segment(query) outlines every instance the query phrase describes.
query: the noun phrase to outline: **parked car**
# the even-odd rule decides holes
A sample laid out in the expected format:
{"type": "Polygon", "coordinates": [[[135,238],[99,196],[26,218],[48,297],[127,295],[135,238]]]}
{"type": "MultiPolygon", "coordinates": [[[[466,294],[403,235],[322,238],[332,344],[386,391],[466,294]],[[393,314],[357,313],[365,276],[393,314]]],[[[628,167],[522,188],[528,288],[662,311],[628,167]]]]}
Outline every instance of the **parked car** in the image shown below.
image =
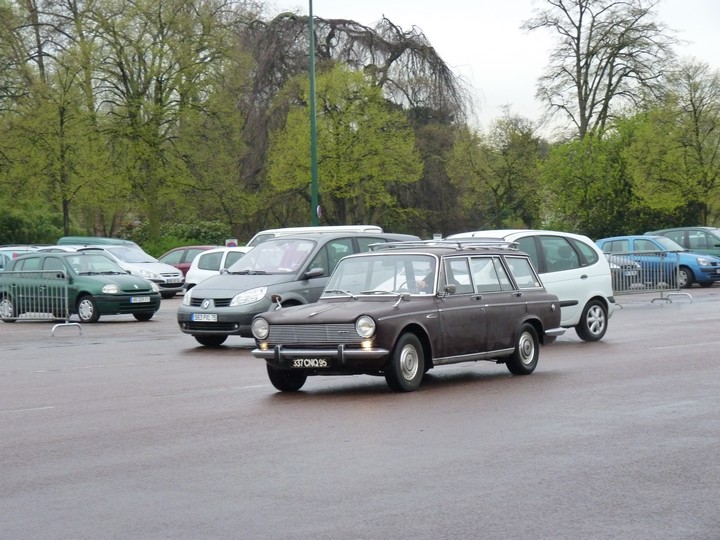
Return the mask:
{"type": "Polygon", "coordinates": [[[314,226],[292,227],[269,229],[258,232],[251,238],[247,245],[253,247],[258,244],[267,240],[280,236],[293,234],[312,233],[355,233],[359,232],[382,233],[383,229],[381,227],[373,225],[339,225],[337,226],[314,226]]]}
{"type": "Polygon", "coordinates": [[[317,301],[331,273],[341,258],[351,254],[369,250],[370,245],[389,241],[420,240],[415,236],[384,233],[311,233],[281,236],[260,243],[223,273],[206,279],[186,292],[176,314],[181,332],[192,335],[200,344],[207,346],[219,346],[231,335],[252,337],[251,324],[253,316],[272,308],[272,294],[283,294],[283,305],[305,304],[317,301]]]}
{"type": "Polygon", "coordinates": [[[574,328],[578,336],[584,341],[596,341],[603,338],[607,330],[610,319],[616,308],[616,304],[613,292],[610,264],[600,249],[586,236],[566,232],[542,230],[513,229],[478,231],[457,234],[447,237],[451,239],[476,238],[502,239],[517,244],[519,249],[529,254],[548,292],[557,295],[560,300],[561,310],[561,326],[565,328],[574,328]]]}
{"type": "MultiPolygon", "coordinates": [[[[392,390],[405,392],[417,389],[427,371],[441,365],[482,360],[504,364],[511,373],[521,375],[531,374],[538,364],[540,344],[565,332],[560,326],[560,309],[558,297],[546,291],[527,254],[515,250],[479,245],[472,241],[453,242],[389,244],[372,252],[348,256],[339,263],[317,303],[269,311],[254,317],[252,328],[257,347],[251,354],[265,360],[270,382],[280,391],[297,391],[304,385],[308,376],[365,374],[383,376],[392,390]]],[[[283,299],[277,297],[276,302],[282,306],[283,299]]]]}
{"type": "Polygon", "coordinates": [[[192,262],[185,279],[185,288],[188,290],[208,278],[219,274],[231,266],[252,249],[250,246],[238,246],[236,247],[219,247],[208,250],[197,256],[192,262]]]}
{"type": "Polygon", "coordinates": [[[9,246],[0,246],[0,271],[4,270],[10,263],[14,259],[20,256],[36,251],[38,248],[34,246],[24,245],[15,245],[9,246]]]}
{"type": "Polygon", "coordinates": [[[101,315],[132,314],[138,321],[148,321],[160,307],[160,295],[158,286],[143,278],[132,276],[102,253],[90,252],[37,252],[14,259],[4,273],[0,273],[0,316],[4,322],[13,322],[24,313],[36,311],[43,305],[55,311],[51,315],[64,319],[64,306],[71,315],[76,313],[82,323],[96,322],[101,315]],[[57,295],[63,292],[67,286],[67,298],[57,295]]]}
{"type": "Polygon", "coordinates": [[[606,257],[609,263],[611,272],[613,291],[618,292],[623,291],[636,290],[646,288],[643,279],[642,269],[641,264],[631,258],[607,253],[606,257]]]}
{"type": "Polygon", "coordinates": [[[664,236],[672,240],[682,247],[695,253],[705,254],[720,257],[720,229],[712,227],[699,227],[681,227],[658,230],[645,233],[646,235],[657,236],[664,236]]]}
{"type": "Polygon", "coordinates": [[[669,238],[662,236],[636,235],[628,235],[600,239],[595,242],[605,252],[630,257],[641,265],[643,270],[644,281],[651,286],[676,286],[682,288],[690,288],[695,282],[704,287],[711,286],[720,279],[720,259],[716,257],[687,251],[669,238]]]}
{"type": "Polygon", "coordinates": [[[184,278],[182,272],[173,266],[158,262],[155,258],[144,252],[138,245],[105,245],[81,247],[77,251],[101,251],[110,257],[122,268],[131,274],[152,281],[158,285],[162,298],[171,298],[184,290],[184,278]]]}
{"type": "Polygon", "coordinates": [[[192,262],[196,256],[205,251],[218,247],[219,246],[208,245],[203,246],[185,246],[173,248],[158,258],[158,262],[173,266],[182,272],[185,278],[192,262]]]}
{"type": "Polygon", "coordinates": [[[139,248],[139,245],[132,241],[124,239],[109,237],[83,236],[66,236],[58,239],[57,244],[60,245],[83,246],[108,245],[118,245],[133,246],[139,248]]]}

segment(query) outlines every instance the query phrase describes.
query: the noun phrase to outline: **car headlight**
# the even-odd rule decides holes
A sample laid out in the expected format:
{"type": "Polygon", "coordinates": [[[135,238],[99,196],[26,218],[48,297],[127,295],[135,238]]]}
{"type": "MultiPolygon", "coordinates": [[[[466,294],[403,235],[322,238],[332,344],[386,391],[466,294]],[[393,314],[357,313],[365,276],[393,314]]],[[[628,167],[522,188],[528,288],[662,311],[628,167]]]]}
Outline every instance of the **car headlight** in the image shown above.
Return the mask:
{"type": "Polygon", "coordinates": [[[263,340],[266,339],[269,333],[269,325],[266,319],[262,317],[258,317],[253,320],[251,327],[252,332],[254,337],[259,340],[263,340]]]}
{"type": "Polygon", "coordinates": [[[364,315],[357,319],[355,326],[356,331],[360,337],[367,339],[373,336],[375,332],[376,326],[375,322],[370,316],[364,315]]]}
{"type": "Polygon", "coordinates": [[[138,275],[146,279],[152,280],[153,279],[162,279],[158,275],[154,273],[144,269],[140,269],[139,271],[138,269],[138,275]]]}
{"type": "Polygon", "coordinates": [[[158,293],[160,292],[160,288],[159,287],[155,282],[149,281],[152,291],[158,293]]]}
{"type": "Polygon", "coordinates": [[[187,306],[191,305],[192,293],[192,289],[190,289],[183,295],[182,304],[183,305],[187,306]]]}
{"type": "Polygon", "coordinates": [[[118,294],[120,291],[119,287],[115,284],[107,284],[103,286],[101,290],[103,294],[118,294]]]}
{"type": "Polygon", "coordinates": [[[233,297],[230,303],[230,306],[236,306],[249,304],[257,302],[264,298],[267,292],[267,287],[260,287],[253,289],[242,292],[233,297]]]}
{"type": "Polygon", "coordinates": [[[711,263],[708,259],[700,257],[699,257],[695,259],[697,260],[696,261],[699,266],[709,266],[712,264],[711,263]]]}

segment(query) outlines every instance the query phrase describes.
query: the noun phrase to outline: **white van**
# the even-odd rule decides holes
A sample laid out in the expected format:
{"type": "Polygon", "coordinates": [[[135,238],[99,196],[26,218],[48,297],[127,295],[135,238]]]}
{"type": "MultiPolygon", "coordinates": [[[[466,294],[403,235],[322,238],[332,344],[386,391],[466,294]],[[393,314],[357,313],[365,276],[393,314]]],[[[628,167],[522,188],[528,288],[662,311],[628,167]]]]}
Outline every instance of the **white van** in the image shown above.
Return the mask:
{"type": "Polygon", "coordinates": [[[356,232],[383,233],[382,227],[371,225],[343,225],[341,226],[315,226],[293,227],[263,230],[254,235],[247,244],[247,246],[253,247],[267,240],[283,235],[313,233],[331,233],[356,232]]]}
{"type": "Polygon", "coordinates": [[[587,341],[596,341],[602,339],[606,332],[609,320],[616,307],[613,291],[611,270],[607,258],[591,239],[586,236],[564,232],[542,230],[513,229],[509,230],[491,230],[467,232],[448,236],[447,239],[500,239],[517,244],[518,249],[529,254],[547,290],[559,297],[561,308],[561,327],[574,328],[581,339],[587,341]]]}

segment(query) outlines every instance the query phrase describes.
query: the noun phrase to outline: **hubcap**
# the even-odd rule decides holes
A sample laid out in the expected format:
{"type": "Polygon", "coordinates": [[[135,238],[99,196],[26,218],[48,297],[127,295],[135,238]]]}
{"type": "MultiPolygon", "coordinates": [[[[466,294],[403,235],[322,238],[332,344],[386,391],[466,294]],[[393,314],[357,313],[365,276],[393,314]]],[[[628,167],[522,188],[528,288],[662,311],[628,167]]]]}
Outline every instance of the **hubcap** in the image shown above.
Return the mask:
{"type": "Polygon", "coordinates": [[[80,304],[78,309],[79,315],[82,320],[89,320],[93,315],[93,308],[92,303],[84,299],[80,304]]]}
{"type": "Polygon", "coordinates": [[[416,376],[418,369],[418,357],[417,350],[412,345],[406,345],[402,350],[400,358],[400,369],[402,376],[405,380],[411,380],[416,376]]]}
{"type": "Polygon", "coordinates": [[[522,363],[526,365],[531,364],[533,360],[534,356],[535,348],[534,341],[529,333],[523,333],[520,339],[519,344],[519,351],[522,363]]]}
{"type": "Polygon", "coordinates": [[[603,330],[605,325],[605,319],[603,311],[599,306],[593,306],[588,312],[587,321],[587,325],[588,329],[592,334],[596,335],[600,334],[603,330]]]}

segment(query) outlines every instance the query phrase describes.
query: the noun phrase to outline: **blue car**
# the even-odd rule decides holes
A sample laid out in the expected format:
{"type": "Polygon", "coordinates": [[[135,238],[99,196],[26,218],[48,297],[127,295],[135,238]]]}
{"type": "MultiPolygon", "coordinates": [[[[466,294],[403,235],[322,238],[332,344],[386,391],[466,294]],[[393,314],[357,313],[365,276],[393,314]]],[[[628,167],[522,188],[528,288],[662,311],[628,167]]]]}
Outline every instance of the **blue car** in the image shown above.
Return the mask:
{"type": "Polygon", "coordinates": [[[687,251],[677,243],[663,236],[631,235],[613,237],[596,240],[596,244],[603,252],[620,255],[631,258],[642,265],[643,281],[653,286],[663,283],[682,288],[689,288],[695,283],[703,287],[712,286],[716,281],[720,281],[720,258],[714,256],[687,251]]]}

